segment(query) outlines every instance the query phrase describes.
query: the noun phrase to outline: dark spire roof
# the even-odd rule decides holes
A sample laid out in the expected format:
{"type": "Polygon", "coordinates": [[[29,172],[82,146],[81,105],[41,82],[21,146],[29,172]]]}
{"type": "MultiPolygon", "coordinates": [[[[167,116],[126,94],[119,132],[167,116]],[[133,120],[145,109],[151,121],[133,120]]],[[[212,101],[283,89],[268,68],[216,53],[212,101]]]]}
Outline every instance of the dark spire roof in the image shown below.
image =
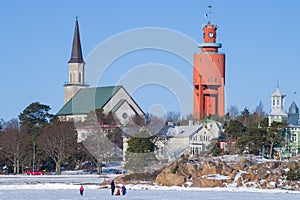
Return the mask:
{"type": "Polygon", "coordinates": [[[71,57],[68,63],[83,63],[84,61],[83,59],[81,46],[79,30],[78,19],[78,17],[76,17],[76,19],[74,35],[72,49],[71,57]]]}
{"type": "Polygon", "coordinates": [[[289,109],[289,114],[298,114],[299,113],[299,109],[296,104],[295,101],[293,101],[289,109]]]}

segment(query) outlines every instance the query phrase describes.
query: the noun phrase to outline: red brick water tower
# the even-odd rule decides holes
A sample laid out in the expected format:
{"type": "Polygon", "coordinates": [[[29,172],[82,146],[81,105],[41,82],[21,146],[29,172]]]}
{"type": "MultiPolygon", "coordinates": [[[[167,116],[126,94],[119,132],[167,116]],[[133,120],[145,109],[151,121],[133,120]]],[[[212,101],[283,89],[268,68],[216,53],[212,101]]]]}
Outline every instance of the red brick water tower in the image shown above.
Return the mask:
{"type": "Polygon", "coordinates": [[[222,47],[222,44],[216,42],[216,31],[219,26],[212,24],[209,20],[208,23],[203,25],[202,30],[203,28],[204,34],[203,32],[204,43],[199,44],[200,52],[195,54],[194,57],[193,86],[194,84],[194,104],[193,115],[195,119],[202,119],[208,116],[213,115],[224,116],[224,100],[225,92],[224,94],[225,78],[225,54],[221,53],[218,53],[218,49],[222,47]]]}

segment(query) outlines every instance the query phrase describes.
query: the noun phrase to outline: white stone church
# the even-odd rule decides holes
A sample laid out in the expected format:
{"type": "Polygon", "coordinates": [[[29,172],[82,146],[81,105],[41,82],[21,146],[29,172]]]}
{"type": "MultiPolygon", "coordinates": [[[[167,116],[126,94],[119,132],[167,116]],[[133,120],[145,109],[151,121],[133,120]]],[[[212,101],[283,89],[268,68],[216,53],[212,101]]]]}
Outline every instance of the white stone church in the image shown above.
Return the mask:
{"type": "Polygon", "coordinates": [[[64,85],[64,104],[62,108],[56,114],[60,120],[65,121],[84,121],[88,113],[97,109],[103,109],[105,113],[112,112],[121,124],[125,124],[133,115],[138,115],[142,116],[145,114],[142,110],[134,100],[125,89],[124,87],[119,85],[115,86],[95,87],[90,87],[85,83],[84,76],[85,68],[85,64],[82,53],[79,30],[78,19],[76,18],[75,28],[72,49],[71,57],[68,63],[69,69],[69,74],[68,83],[64,85]]]}

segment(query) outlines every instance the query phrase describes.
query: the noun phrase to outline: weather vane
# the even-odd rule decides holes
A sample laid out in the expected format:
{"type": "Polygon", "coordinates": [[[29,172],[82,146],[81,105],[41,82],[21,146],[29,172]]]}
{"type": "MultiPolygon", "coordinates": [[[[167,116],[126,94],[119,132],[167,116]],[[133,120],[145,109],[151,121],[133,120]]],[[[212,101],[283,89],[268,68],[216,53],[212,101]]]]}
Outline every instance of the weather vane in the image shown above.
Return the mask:
{"type": "Polygon", "coordinates": [[[208,14],[207,12],[206,17],[209,17],[209,23],[211,23],[212,19],[212,13],[211,9],[212,11],[212,7],[210,4],[208,7],[209,9],[208,14]]]}

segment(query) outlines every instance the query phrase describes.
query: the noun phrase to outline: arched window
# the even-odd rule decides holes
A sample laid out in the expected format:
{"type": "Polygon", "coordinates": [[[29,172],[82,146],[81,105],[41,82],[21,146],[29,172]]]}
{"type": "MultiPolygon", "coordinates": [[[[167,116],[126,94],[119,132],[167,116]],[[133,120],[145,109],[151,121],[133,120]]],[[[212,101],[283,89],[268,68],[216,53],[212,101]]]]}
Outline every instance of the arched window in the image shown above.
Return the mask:
{"type": "Polygon", "coordinates": [[[79,71],[78,78],[78,82],[81,83],[81,73],[79,71]]]}

